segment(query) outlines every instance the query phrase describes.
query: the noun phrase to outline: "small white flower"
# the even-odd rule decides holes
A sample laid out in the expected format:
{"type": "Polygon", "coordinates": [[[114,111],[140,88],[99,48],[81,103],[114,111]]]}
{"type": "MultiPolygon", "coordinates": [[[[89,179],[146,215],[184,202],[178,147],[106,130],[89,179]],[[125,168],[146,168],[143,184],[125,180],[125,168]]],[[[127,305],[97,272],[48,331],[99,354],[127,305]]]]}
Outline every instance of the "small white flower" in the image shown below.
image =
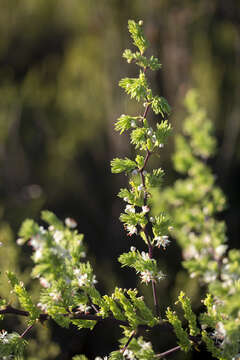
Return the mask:
{"type": "Polygon", "coordinates": [[[149,342],[143,342],[145,343],[141,344],[142,349],[146,350],[151,349],[151,343],[149,342]]]}
{"type": "Polygon", "coordinates": [[[136,169],[132,171],[132,176],[134,176],[138,175],[138,171],[136,169]]]}
{"type": "Polygon", "coordinates": [[[7,331],[3,330],[0,332],[0,341],[5,344],[9,342],[9,339],[7,337],[8,335],[7,331]]]}
{"type": "Polygon", "coordinates": [[[160,281],[166,277],[166,275],[162,272],[161,271],[157,274],[156,278],[159,282],[160,281]]]}
{"type": "Polygon", "coordinates": [[[133,119],[131,122],[131,127],[135,128],[136,127],[136,123],[133,119]]]}
{"type": "Polygon", "coordinates": [[[140,184],[137,188],[138,191],[140,191],[144,190],[144,188],[143,184],[140,184]]]}
{"type": "Polygon", "coordinates": [[[150,222],[154,223],[155,222],[155,218],[154,217],[150,217],[150,222]]]}
{"type": "Polygon", "coordinates": [[[51,225],[48,227],[49,231],[54,231],[55,229],[53,225],[51,225]]]}
{"type": "Polygon", "coordinates": [[[34,255],[34,260],[37,261],[38,261],[42,258],[43,254],[42,248],[38,248],[40,249],[37,249],[34,255]]]}
{"type": "Polygon", "coordinates": [[[96,277],[97,276],[93,275],[92,282],[94,284],[96,284],[98,281],[97,282],[96,277]]]}
{"type": "Polygon", "coordinates": [[[224,253],[225,253],[227,249],[227,245],[222,245],[224,244],[220,245],[215,249],[215,255],[216,259],[220,259],[224,253]]]}
{"type": "Polygon", "coordinates": [[[212,270],[208,270],[210,271],[206,271],[206,273],[204,275],[204,281],[208,283],[210,283],[216,280],[217,276],[217,273],[214,271],[212,270]]]}
{"type": "Polygon", "coordinates": [[[150,210],[150,208],[149,207],[145,205],[146,206],[142,206],[142,212],[145,214],[149,212],[150,210]]]}
{"type": "Polygon", "coordinates": [[[183,252],[183,255],[184,259],[188,260],[194,258],[195,258],[195,259],[199,257],[199,253],[194,245],[192,245],[188,246],[183,252]]]}
{"type": "Polygon", "coordinates": [[[145,261],[150,259],[149,256],[149,254],[144,252],[143,250],[141,253],[141,255],[143,259],[144,261],[145,259],[145,261]]]}
{"type": "Polygon", "coordinates": [[[54,291],[48,294],[52,297],[52,298],[54,301],[58,301],[62,299],[61,294],[58,292],[54,291]]]}
{"type": "Polygon", "coordinates": [[[168,236],[164,235],[165,236],[158,236],[154,238],[155,242],[156,242],[156,246],[160,248],[161,245],[165,250],[167,245],[168,246],[170,244],[170,240],[168,240],[168,236]]]}
{"type": "Polygon", "coordinates": [[[50,283],[44,278],[42,276],[39,280],[40,284],[45,288],[49,288],[50,287],[50,283]]]}
{"type": "Polygon", "coordinates": [[[62,231],[56,230],[53,235],[53,237],[56,243],[59,244],[62,239],[63,239],[63,235],[62,231]]]}
{"type": "Polygon", "coordinates": [[[128,200],[128,197],[124,197],[123,201],[124,200],[126,202],[128,202],[129,198],[128,200]]]}
{"type": "Polygon", "coordinates": [[[16,242],[18,245],[23,245],[25,242],[26,241],[22,238],[18,238],[16,242]]]}
{"type": "Polygon", "coordinates": [[[37,236],[32,237],[29,242],[29,244],[34,248],[32,249],[36,250],[40,248],[42,248],[42,239],[39,235],[35,235],[37,236]]]}
{"type": "Polygon", "coordinates": [[[133,252],[137,251],[136,250],[136,247],[132,246],[131,246],[130,250],[133,252]]]}
{"type": "Polygon", "coordinates": [[[160,143],[159,146],[159,148],[163,148],[164,146],[164,144],[160,143]]]}
{"type": "Polygon", "coordinates": [[[87,304],[80,304],[79,306],[78,304],[77,311],[83,313],[88,313],[86,312],[90,311],[91,307],[86,305],[87,304]]]}
{"type": "Polygon", "coordinates": [[[47,305],[40,302],[37,304],[37,308],[38,306],[42,311],[46,312],[48,309],[47,305]]]}
{"type": "Polygon", "coordinates": [[[125,209],[125,212],[128,213],[135,213],[135,209],[133,205],[127,205],[125,209]]]}
{"type": "Polygon", "coordinates": [[[154,133],[152,137],[153,138],[151,138],[154,144],[157,140],[156,135],[154,133]]]}
{"type": "Polygon", "coordinates": [[[148,136],[152,136],[153,134],[153,129],[150,127],[147,132],[147,134],[148,136]]]}
{"type": "Polygon", "coordinates": [[[221,340],[225,340],[224,339],[226,336],[226,331],[222,322],[218,322],[216,325],[216,329],[213,334],[215,337],[221,340]]]}
{"type": "Polygon", "coordinates": [[[2,340],[8,335],[7,331],[3,330],[0,332],[0,339],[2,340]]]}
{"type": "Polygon", "coordinates": [[[137,234],[137,228],[133,225],[127,225],[126,229],[127,229],[129,237],[130,236],[134,235],[132,234],[137,234]]]}
{"type": "Polygon", "coordinates": [[[134,355],[133,351],[132,351],[128,349],[127,348],[124,352],[124,356],[128,359],[131,360],[135,360],[136,359],[134,355]]]}
{"type": "Polygon", "coordinates": [[[40,230],[40,234],[45,235],[47,232],[42,225],[41,227],[40,225],[39,230],[40,230]]]}
{"type": "Polygon", "coordinates": [[[65,223],[67,227],[72,228],[76,228],[77,226],[77,222],[72,218],[69,217],[65,219],[65,223]]]}
{"type": "Polygon", "coordinates": [[[80,274],[82,275],[78,276],[78,282],[79,286],[83,286],[88,284],[88,278],[87,274],[80,274]]]}
{"type": "Polygon", "coordinates": [[[144,271],[140,273],[141,279],[142,282],[147,284],[148,283],[153,279],[152,276],[152,272],[149,271],[149,270],[145,270],[147,271],[144,271]]]}

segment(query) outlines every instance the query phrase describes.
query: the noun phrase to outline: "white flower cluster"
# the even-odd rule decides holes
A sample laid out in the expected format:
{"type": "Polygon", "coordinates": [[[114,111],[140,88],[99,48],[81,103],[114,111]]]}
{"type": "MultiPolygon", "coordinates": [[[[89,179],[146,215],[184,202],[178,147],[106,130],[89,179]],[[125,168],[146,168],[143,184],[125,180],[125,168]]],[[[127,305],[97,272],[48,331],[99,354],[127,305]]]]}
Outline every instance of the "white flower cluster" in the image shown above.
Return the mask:
{"type": "Polygon", "coordinates": [[[127,224],[126,229],[128,232],[128,236],[132,236],[133,234],[137,234],[137,232],[138,232],[136,227],[133,225],[128,225],[127,224]]]}
{"type": "Polygon", "coordinates": [[[77,312],[84,313],[88,313],[91,309],[91,307],[85,304],[80,304],[79,306],[78,304],[77,311],[77,312]]]}
{"type": "Polygon", "coordinates": [[[69,217],[65,219],[65,222],[66,226],[73,229],[77,227],[77,223],[73,218],[69,218],[69,217]]]}
{"type": "Polygon", "coordinates": [[[38,304],[37,302],[37,307],[42,311],[46,313],[48,311],[48,307],[47,304],[44,304],[40,302],[38,304]]]}
{"type": "Polygon", "coordinates": [[[162,246],[164,249],[165,251],[167,245],[168,246],[170,243],[169,237],[166,235],[162,235],[164,236],[156,236],[154,239],[154,240],[156,244],[156,246],[160,248],[162,246]]]}
{"type": "Polygon", "coordinates": [[[223,265],[221,275],[222,284],[223,288],[227,289],[229,290],[229,294],[234,294],[237,290],[237,286],[235,286],[239,283],[240,279],[239,273],[236,271],[231,271],[231,266],[227,258],[224,258],[223,261],[223,265]]]}
{"type": "MultiPolygon", "coordinates": [[[[40,227],[39,229],[39,233],[30,239],[29,244],[30,245],[32,246],[35,252],[34,255],[34,261],[38,261],[42,258],[43,254],[43,249],[45,240],[45,236],[47,232],[43,227],[40,227]]],[[[19,241],[18,243],[20,243],[19,241]]]]}
{"type": "Polygon", "coordinates": [[[41,285],[45,288],[49,288],[51,285],[48,281],[48,280],[43,277],[40,277],[39,281],[41,285]]]}
{"type": "Polygon", "coordinates": [[[8,332],[4,330],[3,329],[0,333],[0,342],[4,344],[7,344],[9,341],[8,336],[8,332]]]}
{"type": "Polygon", "coordinates": [[[94,275],[90,275],[86,273],[82,273],[80,269],[76,269],[75,268],[74,273],[77,279],[78,283],[78,284],[80,287],[89,285],[93,285],[97,283],[96,276],[94,275]]]}
{"type": "MultiPolygon", "coordinates": [[[[131,235],[136,234],[138,233],[137,228],[135,225],[129,224],[125,226],[125,228],[128,232],[128,236],[133,236],[131,235]]],[[[125,212],[128,214],[135,214],[136,212],[134,205],[127,204],[125,208],[125,212]]],[[[143,207],[142,205],[142,214],[144,215],[150,211],[150,208],[148,206],[144,205],[143,207]]],[[[128,198],[124,198],[125,201],[128,201],[128,198]]]]}
{"type": "Polygon", "coordinates": [[[143,251],[142,250],[141,255],[143,259],[143,260],[148,261],[146,260],[150,260],[149,254],[143,251]]]}
{"type": "Polygon", "coordinates": [[[140,272],[141,282],[146,283],[146,284],[152,281],[157,282],[157,281],[161,281],[165,276],[161,271],[159,273],[155,274],[154,272],[148,270],[140,272]]]}
{"type": "Polygon", "coordinates": [[[52,253],[60,258],[64,258],[71,259],[71,256],[69,251],[64,245],[64,232],[59,230],[54,230],[56,229],[52,226],[50,226],[49,229],[51,231],[54,241],[56,245],[53,247],[51,247],[51,251],[52,253]]]}
{"type": "Polygon", "coordinates": [[[61,293],[55,290],[53,290],[53,291],[49,293],[49,296],[56,302],[61,301],[59,300],[63,300],[62,299],[61,293]]]}
{"type": "Polygon", "coordinates": [[[132,360],[136,360],[136,358],[132,350],[127,349],[123,352],[125,353],[123,354],[126,359],[132,360]]]}
{"type": "Polygon", "coordinates": [[[133,205],[127,205],[125,209],[125,211],[127,214],[134,213],[135,213],[135,209],[133,205]]]}
{"type": "MultiPolygon", "coordinates": [[[[147,132],[147,134],[150,138],[153,144],[155,144],[157,142],[157,138],[152,128],[150,127],[147,132]]],[[[159,146],[159,148],[163,148],[164,146],[164,144],[160,143],[159,146]]]]}

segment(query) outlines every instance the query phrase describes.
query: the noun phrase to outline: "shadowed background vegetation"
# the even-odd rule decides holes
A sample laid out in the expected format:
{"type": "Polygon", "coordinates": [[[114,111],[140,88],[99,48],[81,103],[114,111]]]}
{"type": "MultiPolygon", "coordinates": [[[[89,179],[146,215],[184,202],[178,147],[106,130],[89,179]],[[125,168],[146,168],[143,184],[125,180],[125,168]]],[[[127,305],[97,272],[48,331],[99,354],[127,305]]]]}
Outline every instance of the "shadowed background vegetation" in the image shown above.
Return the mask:
{"type": "MultiPolygon", "coordinates": [[[[211,164],[218,178],[218,183],[227,195],[229,206],[224,216],[227,222],[230,247],[238,247],[239,212],[240,112],[240,4],[236,1],[212,1],[118,0],[20,0],[0,0],[0,207],[0,241],[5,245],[1,248],[0,257],[2,273],[6,268],[16,271],[32,290],[34,297],[38,294],[37,283],[30,283],[31,259],[31,249],[19,249],[15,244],[20,223],[27,217],[38,219],[41,209],[53,210],[61,219],[70,216],[77,220],[79,231],[85,234],[85,239],[102,291],[112,291],[116,284],[125,287],[136,285],[134,274],[127,270],[121,271],[116,257],[130,246],[118,219],[122,203],[116,196],[119,189],[127,181],[124,177],[111,175],[109,161],[117,155],[125,156],[131,151],[128,140],[114,133],[113,122],[123,113],[135,114],[142,111],[137,104],[128,101],[117,84],[122,77],[135,75],[137,70],[134,65],[128,65],[121,57],[123,50],[131,45],[126,25],[128,19],[143,20],[146,34],[151,44],[150,52],[159,57],[164,68],[150,79],[156,92],[167,98],[173,110],[171,118],[175,133],[180,131],[184,113],[182,102],[186,90],[193,86],[198,88],[202,101],[215,125],[219,152],[211,164]]],[[[52,323],[33,329],[27,360],[69,359],[76,353],[82,352],[92,358],[98,354],[107,354],[116,344],[115,330],[98,325],[90,336],[89,331],[63,330],[52,323]]],[[[166,263],[168,278],[159,290],[163,307],[175,300],[179,284],[185,283],[197,305],[199,293],[194,282],[189,282],[180,267],[181,255],[177,246],[173,245],[166,252],[166,263]]],[[[172,137],[160,161],[167,174],[166,184],[171,184],[177,176],[172,169],[171,158],[174,142],[172,137]]],[[[2,328],[11,329],[24,329],[21,319],[9,318],[2,328]]],[[[165,351],[168,340],[164,333],[161,339],[156,337],[156,348],[165,351]]],[[[7,285],[2,274],[0,295],[9,298],[7,285]]],[[[141,286],[142,290],[151,302],[151,293],[141,286]]]]}

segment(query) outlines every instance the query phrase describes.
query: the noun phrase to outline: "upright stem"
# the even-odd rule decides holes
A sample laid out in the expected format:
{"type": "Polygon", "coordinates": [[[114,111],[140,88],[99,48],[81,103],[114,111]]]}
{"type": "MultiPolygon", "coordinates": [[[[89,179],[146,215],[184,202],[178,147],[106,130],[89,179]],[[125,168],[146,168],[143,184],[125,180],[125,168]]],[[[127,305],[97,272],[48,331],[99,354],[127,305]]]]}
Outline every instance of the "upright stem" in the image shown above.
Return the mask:
{"type": "MultiPolygon", "coordinates": [[[[141,178],[142,183],[144,190],[144,204],[146,207],[147,203],[147,194],[145,181],[144,170],[151,155],[151,153],[147,148],[147,151],[142,168],[139,171],[141,178]]],[[[152,280],[152,287],[154,304],[156,315],[160,317],[160,313],[158,299],[157,297],[156,284],[154,280],[152,280]]],[[[152,259],[153,257],[153,247],[149,238],[150,236],[146,227],[146,225],[143,230],[145,234],[147,240],[148,246],[148,250],[149,258],[152,259]]],[[[143,115],[143,119],[146,119],[147,114],[150,107],[150,104],[148,104],[145,110],[143,115]]],[[[148,214],[146,215],[148,222],[149,224],[150,222],[148,214]]]]}

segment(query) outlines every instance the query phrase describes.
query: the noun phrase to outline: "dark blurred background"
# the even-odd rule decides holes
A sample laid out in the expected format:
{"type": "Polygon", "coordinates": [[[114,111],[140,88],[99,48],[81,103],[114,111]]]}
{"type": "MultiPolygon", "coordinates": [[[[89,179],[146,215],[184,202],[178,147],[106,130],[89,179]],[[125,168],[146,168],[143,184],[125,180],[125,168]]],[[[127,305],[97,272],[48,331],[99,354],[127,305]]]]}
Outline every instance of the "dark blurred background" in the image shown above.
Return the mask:
{"type": "MultiPolygon", "coordinates": [[[[123,77],[136,75],[136,66],[127,64],[121,56],[124,49],[132,46],[126,26],[128,19],[144,20],[144,28],[151,45],[150,52],[159,57],[163,65],[163,69],[149,78],[154,91],[167,98],[173,110],[171,121],[174,127],[174,134],[180,130],[184,114],[182,103],[186,90],[193,86],[198,88],[202,101],[215,125],[218,142],[218,154],[211,162],[218,183],[223,189],[228,199],[228,207],[224,215],[228,226],[228,234],[231,247],[239,247],[238,237],[239,223],[240,101],[240,3],[233,0],[186,0],[178,1],[156,0],[20,0],[0,0],[0,228],[0,239],[4,244],[0,254],[1,270],[8,268],[17,272],[32,291],[33,296],[37,299],[38,285],[29,281],[31,268],[30,248],[19,249],[15,244],[20,224],[27,216],[38,220],[42,209],[52,210],[62,219],[68,216],[77,219],[79,231],[85,234],[88,252],[103,292],[111,292],[116,284],[125,287],[136,285],[134,273],[129,270],[121,270],[116,257],[135,243],[127,238],[118,219],[123,204],[116,197],[118,190],[126,184],[126,177],[111,175],[109,163],[114,156],[125,156],[131,152],[127,136],[115,134],[112,123],[123,113],[135,114],[142,111],[136,103],[128,101],[117,83],[123,77]]],[[[27,360],[70,359],[74,354],[82,352],[92,358],[106,354],[117,346],[118,330],[98,324],[93,332],[61,329],[52,323],[45,326],[38,325],[29,338],[30,343],[27,360]]],[[[180,263],[181,255],[178,248],[173,246],[162,260],[163,266],[170,275],[160,289],[163,310],[167,304],[174,302],[179,286],[187,287],[198,307],[198,286],[181,270],[180,263]]],[[[166,184],[172,183],[176,176],[172,169],[171,158],[174,148],[173,135],[163,155],[159,161],[167,173],[166,184]]],[[[158,352],[175,345],[175,338],[166,333],[155,336],[155,347],[158,352]]],[[[23,320],[9,317],[2,327],[8,329],[24,329],[23,320]]],[[[3,275],[0,294],[9,298],[7,285],[3,275]]],[[[151,294],[144,286],[140,287],[151,305],[151,294]]],[[[175,355],[171,357],[180,359],[182,355],[175,355]]]]}

